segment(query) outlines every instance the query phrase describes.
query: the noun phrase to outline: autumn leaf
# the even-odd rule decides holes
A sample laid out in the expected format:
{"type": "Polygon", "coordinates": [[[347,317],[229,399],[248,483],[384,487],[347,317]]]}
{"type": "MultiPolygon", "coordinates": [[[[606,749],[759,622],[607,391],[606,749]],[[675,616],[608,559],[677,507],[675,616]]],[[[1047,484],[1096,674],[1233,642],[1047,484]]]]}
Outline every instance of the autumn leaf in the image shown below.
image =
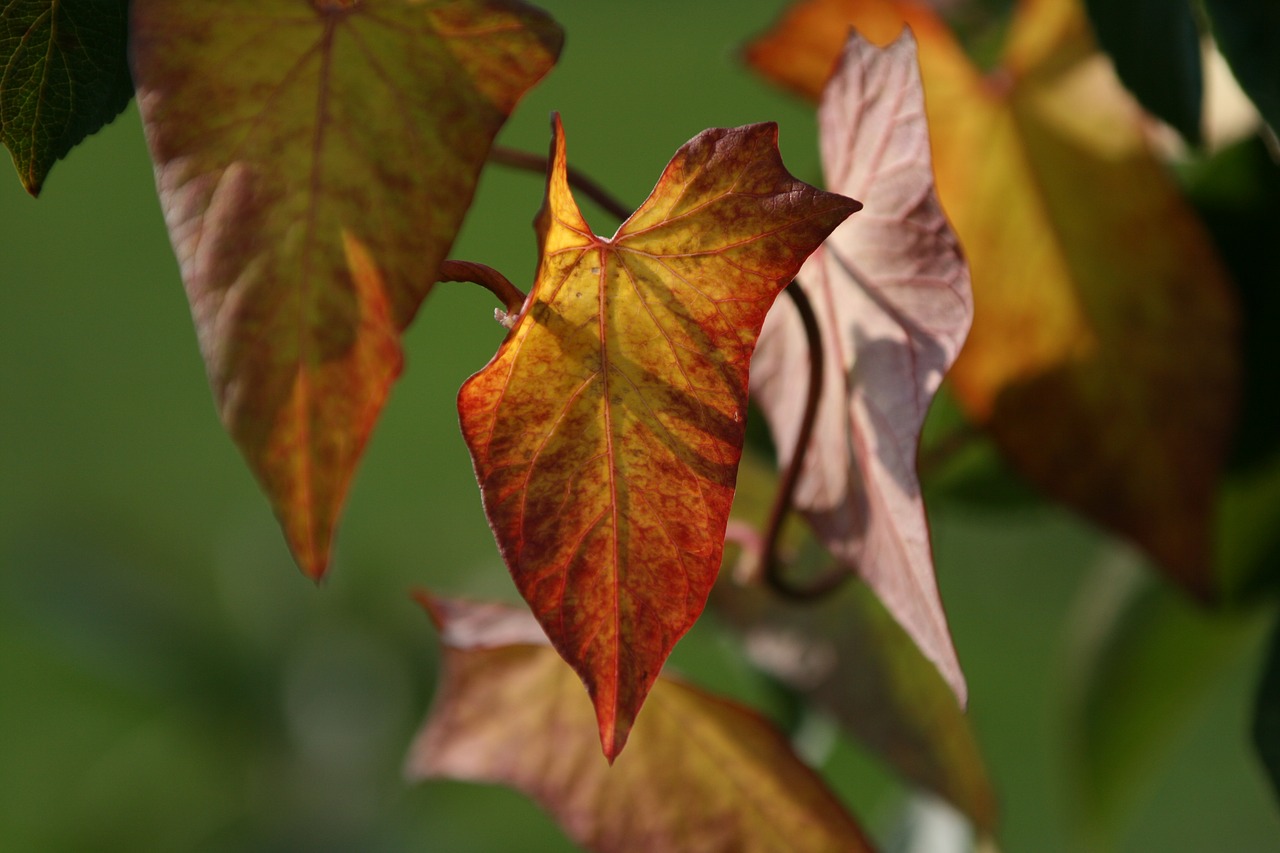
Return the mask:
{"type": "Polygon", "coordinates": [[[1146,147],[1141,114],[1094,46],[1082,10],[1074,0],[1027,0],[1019,6],[999,70],[981,76],[937,17],[918,4],[885,0],[809,0],[796,6],[774,32],[750,49],[751,60],[795,89],[815,93],[823,83],[812,70],[835,63],[834,36],[807,30],[816,25],[843,33],[851,24],[879,43],[909,22],[918,40],[939,197],[965,249],[972,273],[977,313],[964,351],[950,374],[956,395],[972,418],[984,425],[1016,468],[1039,488],[1143,546],[1175,579],[1202,598],[1215,592],[1210,560],[1213,499],[1232,425],[1238,379],[1235,306],[1224,271],[1206,234],[1166,171],[1146,147]],[[786,61],[797,51],[828,50],[825,61],[809,55],[803,67],[786,61]]]}
{"type": "Polygon", "coordinates": [[[454,2],[245,0],[206,4],[133,0],[133,70],[162,205],[182,272],[219,413],[274,506],[295,557],[309,577],[325,574],[336,519],[361,452],[402,361],[399,336],[425,297],[468,207],[493,137],[520,96],[552,66],[560,47],[561,32],[542,12],[504,0],[458,0],[454,2]]]}
{"type": "Polygon", "coordinates": [[[612,766],[600,755],[591,725],[592,711],[572,670],[548,647],[546,638],[530,614],[507,607],[423,598],[446,644],[443,674],[430,715],[411,748],[405,772],[412,780],[451,779],[509,785],[531,797],[552,814],[573,841],[600,853],[686,850],[752,853],[759,851],[860,851],[872,849],[855,822],[818,777],[796,757],[785,738],[772,725],[748,709],[664,676],[655,682],[646,713],[631,732],[636,747],[612,766]]]}
{"type": "Polygon", "coordinates": [[[0,140],[9,149],[23,185],[32,196],[38,196],[52,166],[82,140],[115,118],[126,106],[133,94],[126,55],[127,29],[127,2],[116,0],[9,0],[0,11],[0,140]]]}
{"type": "Polygon", "coordinates": [[[776,149],[777,128],[771,124],[705,131],[678,150],[647,201],[608,239],[592,235],[568,189],[563,132],[556,117],[545,203],[536,222],[541,257],[535,285],[508,336],[491,362],[463,385],[458,402],[464,436],[470,448],[490,524],[516,584],[557,649],[581,676],[596,706],[603,749],[611,759],[622,750],[630,726],[669,651],[701,613],[720,564],[725,530],[744,434],[749,360],[767,310],[810,252],[859,203],[810,187],[787,174],[776,149]]]}
{"type": "Polygon", "coordinates": [[[950,687],[867,586],[855,581],[820,602],[789,603],[771,595],[759,585],[744,587],[722,578],[710,597],[716,612],[741,633],[746,654],[756,666],[814,702],[884,762],[913,783],[944,797],[985,833],[994,833],[997,818],[995,796],[973,731],[950,687]]]}
{"type": "MultiPolygon", "coordinates": [[[[803,267],[798,280],[814,307],[823,335],[824,385],[813,435],[797,487],[794,505],[803,511],[827,548],[871,587],[965,703],[966,686],[950,637],[934,575],[928,527],[915,464],[920,432],[933,395],[964,340],[973,312],[968,270],[934,192],[928,136],[914,40],[907,34],[883,51],[854,34],[824,95],[819,113],[824,171],[829,189],[864,200],[866,210],[837,229],[803,267]]],[[[783,468],[789,464],[797,443],[807,387],[795,377],[806,375],[810,349],[797,313],[777,311],[767,319],[753,363],[752,390],[770,424],[783,468]]]]}

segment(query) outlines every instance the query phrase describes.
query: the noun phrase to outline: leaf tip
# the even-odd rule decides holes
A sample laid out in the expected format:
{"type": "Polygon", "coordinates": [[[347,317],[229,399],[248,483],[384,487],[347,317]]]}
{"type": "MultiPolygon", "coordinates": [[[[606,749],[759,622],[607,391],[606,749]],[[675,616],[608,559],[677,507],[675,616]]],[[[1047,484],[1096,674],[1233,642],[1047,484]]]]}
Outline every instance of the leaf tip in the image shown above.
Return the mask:
{"type": "Polygon", "coordinates": [[[625,746],[629,736],[630,725],[621,725],[616,719],[612,719],[607,722],[601,717],[600,722],[600,736],[603,755],[611,767],[625,746]]]}
{"type": "Polygon", "coordinates": [[[445,614],[440,600],[424,587],[413,587],[409,592],[411,599],[417,603],[426,613],[438,631],[443,631],[445,622],[445,614]]]}

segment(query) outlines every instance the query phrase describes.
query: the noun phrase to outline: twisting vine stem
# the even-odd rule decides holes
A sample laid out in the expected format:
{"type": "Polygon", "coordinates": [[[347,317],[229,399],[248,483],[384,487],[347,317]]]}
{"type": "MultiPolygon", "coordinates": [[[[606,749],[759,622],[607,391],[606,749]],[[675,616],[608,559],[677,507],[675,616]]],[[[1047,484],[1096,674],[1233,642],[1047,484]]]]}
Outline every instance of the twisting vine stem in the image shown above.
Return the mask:
{"type": "Polygon", "coordinates": [[[768,586],[779,595],[792,601],[811,601],[825,597],[845,582],[851,574],[845,567],[835,567],[806,586],[795,585],[784,576],[778,553],[782,529],[794,505],[794,494],[806,460],[813,433],[825,375],[825,361],[821,333],[816,316],[807,297],[796,281],[792,281],[785,289],[801,318],[809,350],[809,385],[795,446],[788,465],[782,474],[766,526],[761,553],[761,571],[768,586]]]}
{"type": "MultiPolygon", "coordinates": [[[[631,215],[631,210],[623,204],[594,180],[572,167],[567,168],[567,177],[570,185],[588,197],[604,210],[624,222],[631,215]]],[[[545,173],[547,168],[547,157],[495,145],[490,150],[490,160],[499,164],[528,171],[545,173]]]]}
{"type": "MultiPolygon", "coordinates": [[[[804,586],[796,585],[783,575],[783,564],[778,554],[782,529],[793,508],[795,489],[802,471],[815,426],[818,406],[823,386],[825,361],[821,332],[810,302],[797,283],[793,280],[784,290],[799,312],[808,345],[810,370],[808,392],[795,448],[777,489],[760,549],[760,574],[768,586],[780,596],[793,601],[814,601],[831,593],[850,577],[848,569],[838,566],[804,586]]],[[[568,182],[607,212],[625,222],[632,211],[596,182],[577,170],[567,169],[568,182]]],[[[494,145],[490,153],[490,161],[518,169],[546,173],[547,157],[494,145]]],[[[503,295],[484,281],[472,277],[471,266],[497,278],[516,295],[520,293],[497,272],[481,265],[447,260],[445,266],[456,265],[460,272],[460,280],[474,281],[488,287],[503,300],[503,295]]],[[[515,311],[524,303],[521,293],[515,311]]],[[[504,299],[512,316],[511,301],[504,299]]]]}

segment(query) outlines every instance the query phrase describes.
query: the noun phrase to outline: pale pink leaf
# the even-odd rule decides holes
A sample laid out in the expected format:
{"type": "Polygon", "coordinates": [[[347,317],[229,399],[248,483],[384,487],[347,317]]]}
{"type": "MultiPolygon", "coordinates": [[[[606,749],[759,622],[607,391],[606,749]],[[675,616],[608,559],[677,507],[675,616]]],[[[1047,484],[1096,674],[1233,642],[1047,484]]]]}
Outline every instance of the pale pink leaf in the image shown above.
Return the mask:
{"type": "MultiPolygon", "coordinates": [[[[827,371],[815,431],[795,499],[828,549],[867,582],[964,703],[967,689],[949,634],[934,575],[929,533],[916,467],[919,436],[931,399],[964,341],[973,313],[968,269],[935,194],[928,135],[914,39],[909,32],[883,50],[852,33],[834,75],[824,93],[819,114],[824,169],[829,189],[864,201],[863,214],[841,225],[804,265],[798,278],[820,321],[827,371]]],[[[807,341],[796,313],[783,307],[769,314],[753,361],[751,391],[768,418],[783,466],[789,462],[799,430],[809,358],[807,341]]]]}

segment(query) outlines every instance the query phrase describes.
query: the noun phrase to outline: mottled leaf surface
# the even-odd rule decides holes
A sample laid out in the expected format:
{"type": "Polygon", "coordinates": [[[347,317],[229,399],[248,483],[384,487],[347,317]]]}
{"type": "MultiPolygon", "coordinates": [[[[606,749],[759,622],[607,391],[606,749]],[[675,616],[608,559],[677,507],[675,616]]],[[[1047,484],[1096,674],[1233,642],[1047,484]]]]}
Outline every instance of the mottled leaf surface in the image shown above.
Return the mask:
{"type": "Polygon", "coordinates": [[[0,140],[8,147],[23,185],[32,196],[38,195],[52,166],[83,139],[116,117],[134,95],[126,55],[127,27],[127,0],[8,0],[0,10],[0,140]]]}
{"type": "MultiPolygon", "coordinates": [[[[813,0],[801,4],[749,53],[753,61],[791,87],[816,94],[824,80],[805,78],[787,57],[827,46],[832,63],[838,54],[831,35],[794,31],[817,22],[829,30],[855,26],[875,41],[892,38],[907,21],[919,42],[939,198],[962,243],[972,272],[976,314],[964,350],[950,374],[956,395],[972,418],[985,425],[1015,467],[1039,488],[1143,546],[1174,578],[1199,596],[1213,596],[1216,584],[1210,568],[1213,501],[1232,424],[1238,385],[1237,314],[1226,275],[1203,228],[1145,142],[1142,112],[1117,82],[1108,62],[1093,46],[1083,11],[1073,0],[1026,0],[1018,6],[1000,69],[980,75],[942,23],[923,6],[887,0],[813,0]]],[[[810,58],[803,68],[814,69],[824,64],[810,58]]]]}
{"type": "Polygon", "coordinates": [[[470,201],[493,137],[520,96],[550,68],[559,50],[561,32],[545,15],[517,3],[482,0],[413,3],[406,0],[263,0],[205,3],[136,0],[132,4],[133,71],[165,218],[176,250],[219,413],[275,508],[295,557],[306,574],[319,579],[326,570],[334,527],[354,469],[402,360],[399,337],[428,291],[470,201]]]}
{"type": "Polygon", "coordinates": [[[564,136],[556,117],[545,203],[536,221],[541,258],[535,284],[512,330],[491,362],[463,385],[458,402],[464,436],[470,447],[488,518],[516,584],[558,650],[580,674],[595,703],[604,753],[616,757],[645,695],[673,646],[700,615],[720,565],[724,536],[744,435],[749,361],[767,310],[810,252],[859,204],[792,179],[780,162],[775,124],[707,130],[679,149],[648,199],[609,239],[592,234],[567,187],[564,136]]]}
{"type": "Polygon", "coordinates": [[[571,669],[550,648],[536,621],[526,612],[499,606],[434,600],[425,602],[439,625],[446,650],[442,680],[429,718],[411,748],[406,771],[415,780],[443,778],[508,785],[522,791],[554,816],[569,837],[586,848],[604,853],[677,850],[796,853],[871,850],[860,829],[820,779],[796,757],[781,732],[750,710],[664,676],[654,684],[647,709],[630,734],[635,747],[611,766],[600,753],[592,724],[593,711],[571,669]]]}
{"type": "MultiPolygon", "coordinates": [[[[865,209],[839,227],[805,265],[798,277],[820,322],[826,366],[817,423],[795,498],[828,549],[867,582],[949,683],[963,705],[967,693],[935,582],[928,527],[916,469],[920,432],[932,397],[965,338],[973,311],[968,271],[934,191],[929,142],[914,40],[907,34],[882,51],[855,33],[825,91],[819,113],[825,178],[830,189],[864,201],[865,209]]],[[[804,406],[809,347],[796,311],[774,311],[767,319],[753,363],[752,389],[771,426],[782,466],[791,462],[804,406]]]]}

